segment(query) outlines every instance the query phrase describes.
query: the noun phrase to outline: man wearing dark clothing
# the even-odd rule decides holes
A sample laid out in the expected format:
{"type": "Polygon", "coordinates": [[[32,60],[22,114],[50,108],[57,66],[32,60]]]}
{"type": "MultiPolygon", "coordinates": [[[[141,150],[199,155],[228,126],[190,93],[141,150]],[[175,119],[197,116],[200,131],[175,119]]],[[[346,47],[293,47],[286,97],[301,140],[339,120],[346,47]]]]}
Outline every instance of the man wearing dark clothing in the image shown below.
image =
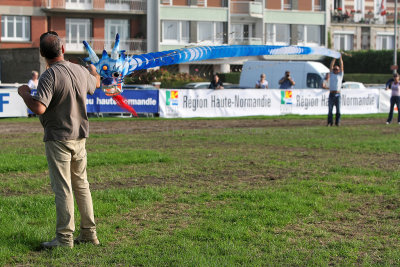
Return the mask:
{"type": "Polygon", "coordinates": [[[223,89],[223,84],[221,80],[220,80],[218,75],[214,75],[214,77],[212,81],[210,82],[209,89],[223,89]]]}

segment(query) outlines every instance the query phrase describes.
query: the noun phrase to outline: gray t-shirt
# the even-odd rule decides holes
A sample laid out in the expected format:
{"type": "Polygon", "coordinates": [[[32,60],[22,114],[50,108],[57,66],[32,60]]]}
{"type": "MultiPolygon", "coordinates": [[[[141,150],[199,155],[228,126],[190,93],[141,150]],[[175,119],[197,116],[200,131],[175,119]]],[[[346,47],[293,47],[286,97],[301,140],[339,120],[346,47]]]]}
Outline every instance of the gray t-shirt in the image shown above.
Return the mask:
{"type": "Polygon", "coordinates": [[[344,74],[343,71],[342,71],[337,74],[333,73],[335,72],[330,72],[329,89],[331,91],[341,91],[342,83],[344,74]]]}
{"type": "Polygon", "coordinates": [[[33,98],[44,104],[47,108],[44,114],[39,116],[41,123],[44,128],[44,141],[65,140],[74,140],[88,137],[89,129],[88,119],[86,109],[86,102],[87,94],[93,94],[96,88],[96,78],[92,75],[83,66],[66,61],[60,61],[51,65],[40,77],[37,89],[37,94],[33,98]]]}

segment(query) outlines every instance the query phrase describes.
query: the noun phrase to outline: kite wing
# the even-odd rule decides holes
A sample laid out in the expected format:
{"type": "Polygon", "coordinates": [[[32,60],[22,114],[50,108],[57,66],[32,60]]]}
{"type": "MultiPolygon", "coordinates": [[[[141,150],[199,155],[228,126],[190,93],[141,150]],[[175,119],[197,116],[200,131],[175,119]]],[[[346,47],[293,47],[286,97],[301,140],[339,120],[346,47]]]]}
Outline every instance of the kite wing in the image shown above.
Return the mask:
{"type": "Polygon", "coordinates": [[[205,60],[222,58],[237,57],[272,55],[319,55],[337,58],[340,58],[340,53],[326,48],[320,47],[290,46],[255,45],[228,45],[224,46],[205,46],[172,50],[131,56],[125,59],[128,63],[129,67],[125,75],[127,75],[135,71],[145,69],[168,65],[205,60]]]}

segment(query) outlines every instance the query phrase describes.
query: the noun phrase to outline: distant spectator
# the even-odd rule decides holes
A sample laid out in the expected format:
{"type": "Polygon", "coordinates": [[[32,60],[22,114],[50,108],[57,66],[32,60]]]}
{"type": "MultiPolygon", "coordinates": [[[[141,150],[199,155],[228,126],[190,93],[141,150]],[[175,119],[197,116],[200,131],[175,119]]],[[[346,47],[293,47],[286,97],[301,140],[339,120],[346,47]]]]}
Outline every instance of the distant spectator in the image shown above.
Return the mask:
{"type": "Polygon", "coordinates": [[[286,75],[279,80],[280,88],[281,89],[292,89],[295,84],[295,83],[291,76],[290,75],[290,71],[286,71],[285,74],[286,75]]]}
{"type": "MultiPolygon", "coordinates": [[[[394,106],[396,105],[399,110],[400,108],[400,91],[399,74],[395,73],[393,76],[394,81],[390,84],[392,85],[386,87],[386,90],[391,89],[392,91],[390,101],[390,108],[389,113],[386,124],[390,124],[392,120],[393,116],[394,106]]],[[[400,124],[400,111],[398,114],[398,124],[400,124]]]]}
{"type": "Polygon", "coordinates": [[[330,92],[328,102],[328,121],[327,126],[333,126],[333,108],[336,107],[335,123],[336,127],[340,125],[340,120],[341,114],[340,110],[341,102],[341,89],[343,80],[344,72],[344,66],[343,61],[341,56],[339,62],[339,66],[335,64],[336,60],[337,59],[333,58],[330,65],[330,71],[329,88],[330,92]]]}
{"type": "Polygon", "coordinates": [[[386,90],[391,89],[391,86],[394,80],[394,76],[388,80],[385,85],[385,88],[386,90]]]}
{"type": "Polygon", "coordinates": [[[266,80],[266,76],[264,73],[260,75],[260,80],[256,82],[255,88],[266,89],[268,88],[268,81],[266,80]]]}
{"type": "Polygon", "coordinates": [[[210,82],[209,89],[222,89],[224,88],[223,85],[222,81],[220,80],[218,75],[216,74],[215,73],[213,80],[210,82]]]}
{"type": "Polygon", "coordinates": [[[37,89],[38,83],[38,79],[39,75],[37,71],[32,71],[31,74],[31,78],[28,82],[28,87],[31,89],[37,89]]]}
{"type": "Polygon", "coordinates": [[[329,83],[330,73],[326,73],[324,80],[322,84],[322,88],[325,89],[329,89],[329,83]]]}

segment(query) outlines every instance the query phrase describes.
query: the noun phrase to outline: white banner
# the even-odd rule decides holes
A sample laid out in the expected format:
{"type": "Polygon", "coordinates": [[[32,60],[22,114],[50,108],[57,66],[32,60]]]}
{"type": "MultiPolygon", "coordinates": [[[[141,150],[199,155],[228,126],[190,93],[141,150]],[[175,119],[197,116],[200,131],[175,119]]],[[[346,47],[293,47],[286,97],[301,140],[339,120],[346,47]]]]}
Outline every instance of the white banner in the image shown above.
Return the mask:
{"type": "Polygon", "coordinates": [[[0,88],[0,117],[28,117],[27,108],[22,98],[18,95],[17,88],[0,88]]]}
{"type": "Polygon", "coordinates": [[[229,117],[236,116],[273,115],[280,115],[280,91],[274,90],[247,89],[245,90],[159,90],[160,114],[161,117],[170,118],[205,117],[229,117]]]}
{"type": "MultiPolygon", "coordinates": [[[[328,105],[329,91],[320,89],[304,89],[282,90],[277,89],[267,90],[262,89],[208,90],[171,90],[159,90],[160,112],[160,116],[167,118],[210,117],[226,117],[268,115],[298,114],[303,115],[316,115],[327,114],[328,110],[328,105]]],[[[341,114],[358,114],[379,113],[379,89],[366,89],[364,90],[343,90],[341,96],[341,114]]]]}
{"type": "MultiPolygon", "coordinates": [[[[390,106],[391,90],[380,90],[380,97],[379,112],[382,113],[389,113],[390,106]]],[[[397,110],[397,107],[395,105],[394,112],[398,111],[397,110]]]]}
{"type": "Polygon", "coordinates": [[[379,89],[350,89],[346,90],[342,90],[341,97],[341,114],[364,114],[379,113],[379,105],[380,97],[379,99],[380,94],[379,89]]]}

